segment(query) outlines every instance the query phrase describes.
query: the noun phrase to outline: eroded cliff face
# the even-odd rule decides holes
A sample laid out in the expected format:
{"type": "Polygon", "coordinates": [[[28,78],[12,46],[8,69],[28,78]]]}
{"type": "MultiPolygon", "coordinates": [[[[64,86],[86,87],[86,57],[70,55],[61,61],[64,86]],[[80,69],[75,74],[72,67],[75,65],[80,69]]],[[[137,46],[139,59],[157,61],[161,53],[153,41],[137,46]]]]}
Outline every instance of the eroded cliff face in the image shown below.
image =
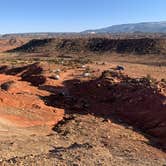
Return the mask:
{"type": "Polygon", "coordinates": [[[141,38],[139,39],[118,39],[98,38],[80,38],[66,39],[62,39],[58,38],[60,39],[43,39],[39,40],[39,39],[32,40],[26,44],[13,50],[10,50],[10,52],[29,52],[33,53],[38,52],[52,52],[57,51],[62,52],[75,53],[90,52],[94,53],[113,52],[121,53],[146,54],[162,54],[166,53],[166,40],[164,39],[141,38]]]}

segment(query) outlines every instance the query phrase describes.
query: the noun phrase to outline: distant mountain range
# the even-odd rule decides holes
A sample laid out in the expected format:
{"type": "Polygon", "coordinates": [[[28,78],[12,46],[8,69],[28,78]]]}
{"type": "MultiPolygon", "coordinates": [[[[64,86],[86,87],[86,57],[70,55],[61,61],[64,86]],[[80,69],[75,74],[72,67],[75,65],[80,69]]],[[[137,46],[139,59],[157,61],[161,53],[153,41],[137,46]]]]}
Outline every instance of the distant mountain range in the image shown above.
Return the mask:
{"type": "Polygon", "coordinates": [[[98,33],[166,33],[166,21],[162,21],[164,22],[147,22],[139,23],[127,24],[115,25],[104,28],[92,30],[87,30],[81,33],[89,33],[93,34],[98,33]]]}
{"type": "Polygon", "coordinates": [[[0,38],[5,38],[18,37],[24,37],[41,38],[51,38],[61,36],[69,36],[78,35],[95,34],[101,34],[106,33],[104,34],[111,33],[117,34],[124,33],[161,33],[165,33],[166,35],[166,21],[161,21],[163,22],[146,22],[138,23],[126,24],[114,25],[104,28],[98,29],[86,30],[82,32],[78,33],[74,32],[67,33],[69,32],[42,32],[26,33],[4,34],[0,34],[0,38]]]}
{"type": "Polygon", "coordinates": [[[5,38],[3,39],[10,38],[8,39],[16,37],[21,37],[36,38],[52,38],[60,36],[64,36],[69,35],[71,36],[77,34],[77,33],[60,32],[31,32],[33,33],[29,32],[31,33],[19,33],[3,34],[4,35],[0,34],[0,39],[1,39],[5,38]]]}

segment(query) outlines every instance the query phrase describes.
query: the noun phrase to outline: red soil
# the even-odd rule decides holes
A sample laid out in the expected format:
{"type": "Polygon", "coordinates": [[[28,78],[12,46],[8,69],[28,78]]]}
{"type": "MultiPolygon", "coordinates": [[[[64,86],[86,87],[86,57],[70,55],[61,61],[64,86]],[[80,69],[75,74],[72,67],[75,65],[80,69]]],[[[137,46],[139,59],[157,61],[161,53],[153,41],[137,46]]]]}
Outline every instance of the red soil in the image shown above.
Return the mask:
{"type": "Polygon", "coordinates": [[[83,82],[78,81],[80,80],[73,80],[65,81],[64,84],[65,88],[68,89],[69,93],[71,97],[65,98],[61,97],[60,100],[57,95],[48,96],[47,100],[50,101],[49,105],[61,108],[65,108],[65,112],[68,113],[92,114],[96,116],[103,117],[107,119],[111,119],[113,115],[114,116],[131,125],[137,128],[142,130],[157,139],[158,144],[162,145],[162,149],[166,149],[166,93],[165,95],[166,86],[163,82],[163,86],[158,89],[152,85],[149,80],[145,79],[132,79],[127,76],[120,74],[112,72],[106,72],[99,78],[94,80],[83,82]]]}
{"type": "Polygon", "coordinates": [[[157,89],[150,81],[144,78],[140,79],[134,79],[119,73],[112,71],[104,72],[101,77],[88,81],[73,80],[72,71],[75,75],[79,74],[74,70],[70,70],[61,73],[61,80],[54,80],[50,79],[48,73],[46,73],[47,67],[37,63],[35,64],[13,69],[8,69],[8,68],[1,72],[0,79],[1,88],[0,93],[0,117],[10,122],[10,125],[22,127],[28,127],[38,125],[54,125],[63,119],[65,113],[70,114],[76,113],[83,114],[92,114],[96,116],[103,117],[106,119],[110,119],[114,116],[122,121],[126,122],[133,126],[138,128],[155,137],[158,143],[162,145],[163,148],[166,148],[166,103],[165,84],[160,82],[157,89]],[[36,85],[32,79],[25,79],[33,76],[35,78],[43,78],[45,79],[36,85]],[[58,94],[58,92],[63,92],[66,94],[58,94]]]}
{"type": "MultiPolygon", "coordinates": [[[[21,81],[20,73],[16,73],[18,74],[14,76],[3,74],[0,75],[0,82],[1,86],[0,95],[0,114],[1,118],[3,118],[9,121],[10,121],[10,125],[12,122],[12,125],[22,127],[28,127],[38,125],[53,125],[63,119],[64,111],[63,109],[60,109],[46,106],[44,102],[41,98],[44,96],[49,94],[48,92],[43,90],[39,90],[38,88],[33,86],[29,83],[24,81],[21,81]],[[3,88],[6,83],[7,88],[3,90],[3,88]]],[[[28,66],[25,70],[21,71],[22,74],[22,72],[26,72],[30,69],[31,69],[35,68],[36,64],[35,63],[32,67],[32,68],[28,66]]],[[[31,77],[34,74],[32,73],[31,77]]]]}
{"type": "Polygon", "coordinates": [[[5,39],[0,39],[0,52],[8,51],[8,50],[16,48],[24,44],[30,40],[31,39],[18,37],[14,38],[13,36],[13,38],[5,39]]]}

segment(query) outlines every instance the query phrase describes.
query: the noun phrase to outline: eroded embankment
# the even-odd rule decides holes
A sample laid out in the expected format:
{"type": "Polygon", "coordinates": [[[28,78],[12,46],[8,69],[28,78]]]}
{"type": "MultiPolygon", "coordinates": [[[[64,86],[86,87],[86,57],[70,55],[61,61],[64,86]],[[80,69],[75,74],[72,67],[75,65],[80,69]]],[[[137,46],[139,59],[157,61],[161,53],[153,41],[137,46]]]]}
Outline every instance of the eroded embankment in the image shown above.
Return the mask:
{"type": "MultiPolygon", "coordinates": [[[[71,78],[61,79],[61,85],[57,84],[58,80],[53,80],[47,75],[43,73],[45,69],[41,64],[37,63],[31,65],[15,68],[2,67],[0,71],[1,75],[0,80],[1,87],[0,94],[0,102],[1,108],[0,113],[2,118],[7,122],[13,125],[25,127],[39,125],[52,125],[56,124],[63,119],[64,114],[91,114],[97,117],[102,117],[105,119],[111,119],[114,117],[135,127],[156,138],[158,144],[164,149],[166,148],[166,87],[165,82],[154,82],[147,78],[140,78],[134,79],[114,70],[105,71],[99,78],[91,79],[89,77],[87,81],[82,81],[74,78],[74,74],[71,78]]],[[[67,74],[70,71],[66,71],[67,74]]]]}
{"type": "Polygon", "coordinates": [[[47,106],[41,98],[44,96],[50,94],[46,91],[38,89],[40,85],[45,83],[48,78],[43,75],[43,67],[39,63],[35,63],[35,64],[14,68],[5,67],[1,67],[0,72],[0,88],[1,86],[0,93],[0,114],[1,118],[0,126],[13,127],[22,127],[41,126],[46,125],[50,126],[54,125],[63,119],[64,110],[47,106]]]}
{"type": "Polygon", "coordinates": [[[46,96],[45,100],[48,105],[56,107],[65,109],[65,112],[69,114],[79,113],[80,114],[91,114],[98,117],[102,117],[106,119],[112,119],[113,116],[119,120],[120,118],[122,122],[126,122],[131,125],[141,130],[157,139],[158,144],[162,145],[162,149],[166,149],[166,95],[166,85],[164,82],[156,83],[152,82],[146,78],[133,79],[120,73],[109,71],[105,71],[100,78],[88,81],[82,82],[79,80],[69,80],[64,82],[64,86],[68,91],[70,95],[68,96],[59,96],[55,94],[51,94],[50,96],[46,96]]]}
{"type": "Polygon", "coordinates": [[[148,38],[128,39],[119,39],[99,38],[83,38],[63,39],[57,38],[55,39],[50,39],[32,40],[26,44],[19,47],[8,52],[27,52],[31,53],[42,52],[58,52],[77,53],[81,53],[85,52],[98,53],[111,52],[124,53],[145,54],[162,54],[166,53],[166,40],[164,39],[148,38]]]}

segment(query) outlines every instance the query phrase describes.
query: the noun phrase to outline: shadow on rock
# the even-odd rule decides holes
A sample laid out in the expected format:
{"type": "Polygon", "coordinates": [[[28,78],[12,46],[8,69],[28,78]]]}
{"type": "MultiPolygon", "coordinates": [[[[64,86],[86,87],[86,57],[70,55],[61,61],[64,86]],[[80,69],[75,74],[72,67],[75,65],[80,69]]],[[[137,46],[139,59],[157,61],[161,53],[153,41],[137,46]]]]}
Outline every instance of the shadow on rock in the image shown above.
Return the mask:
{"type": "Polygon", "coordinates": [[[40,65],[40,63],[33,63],[35,64],[31,64],[26,66],[21,67],[9,68],[6,66],[4,66],[0,67],[0,73],[3,74],[12,75],[16,75],[20,76],[22,81],[26,81],[31,83],[34,86],[38,86],[44,84],[46,82],[46,78],[43,74],[42,76],[43,70],[43,69],[40,65]]]}
{"type": "Polygon", "coordinates": [[[157,145],[161,145],[161,149],[166,149],[166,105],[163,103],[166,101],[166,97],[158,92],[158,89],[149,80],[145,78],[135,79],[130,78],[119,73],[111,72],[106,71],[108,72],[104,72],[100,78],[93,80],[81,82],[80,80],[69,80],[64,82],[64,87],[51,87],[52,89],[55,88],[56,92],[42,98],[47,105],[51,106],[65,109],[65,114],[91,114],[98,117],[102,117],[105,119],[110,119],[118,123],[118,119],[119,120],[133,126],[133,127],[141,130],[148,135],[153,137],[153,141],[152,144],[154,144],[154,139],[157,140],[157,145]],[[64,90],[67,89],[67,91],[64,90]]]}

